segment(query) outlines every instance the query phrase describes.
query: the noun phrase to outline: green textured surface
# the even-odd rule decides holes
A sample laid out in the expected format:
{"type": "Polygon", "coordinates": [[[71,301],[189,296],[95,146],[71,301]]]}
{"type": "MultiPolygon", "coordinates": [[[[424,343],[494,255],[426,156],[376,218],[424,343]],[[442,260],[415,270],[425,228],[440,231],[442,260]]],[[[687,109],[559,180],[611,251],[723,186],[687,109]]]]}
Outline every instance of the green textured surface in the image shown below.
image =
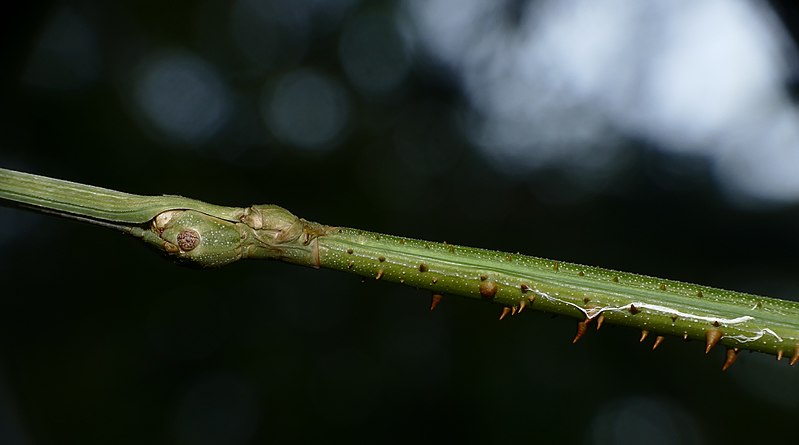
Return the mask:
{"type": "Polygon", "coordinates": [[[441,293],[464,295],[518,308],[523,301],[527,308],[585,319],[594,319],[602,313],[607,323],[635,327],[653,334],[684,335],[691,339],[704,341],[708,329],[720,329],[723,334],[720,343],[732,348],[748,349],[775,354],[779,351],[792,355],[799,342],[799,303],[634,274],[503,252],[402,238],[350,229],[343,229],[338,233],[320,238],[323,266],[357,273],[364,276],[403,283],[441,293]],[[497,293],[491,299],[481,295],[480,286],[483,282],[496,282],[497,293]]]}
{"type": "Polygon", "coordinates": [[[135,224],[148,222],[161,212],[178,209],[193,209],[228,220],[237,220],[237,209],[213,205],[199,201],[178,196],[141,196],[83,184],[21,172],[13,172],[7,169],[0,168],[0,198],[65,213],[112,222],[135,224]]]}
{"type": "Polygon", "coordinates": [[[277,206],[254,206],[247,209],[227,208],[178,197],[146,197],[0,169],[0,197],[46,209],[113,223],[131,222],[129,231],[182,262],[203,267],[219,267],[244,258],[276,259],[314,267],[325,267],[431,290],[436,293],[454,294],[485,300],[511,308],[514,315],[521,307],[574,317],[586,323],[603,316],[605,323],[634,327],[655,335],[670,335],[703,341],[709,331],[720,331],[720,344],[728,347],[777,354],[799,355],[799,303],[640,275],[504,252],[410,239],[346,228],[330,228],[306,221],[277,206]],[[195,237],[195,243],[184,249],[180,237],[188,233],[195,237]],[[136,226],[152,220],[151,226],[136,226]]]}

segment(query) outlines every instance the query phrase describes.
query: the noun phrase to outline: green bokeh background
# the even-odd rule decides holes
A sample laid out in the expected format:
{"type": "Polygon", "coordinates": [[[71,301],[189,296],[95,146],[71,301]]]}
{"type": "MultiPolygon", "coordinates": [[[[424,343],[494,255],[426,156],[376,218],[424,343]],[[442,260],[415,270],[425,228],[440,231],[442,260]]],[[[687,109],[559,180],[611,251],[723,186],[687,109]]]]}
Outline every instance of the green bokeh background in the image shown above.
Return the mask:
{"type": "MultiPolygon", "coordinates": [[[[575,321],[532,312],[497,323],[498,308],[450,296],[431,314],[428,293],[391,284],[367,282],[345,274],[263,262],[240,263],[218,270],[198,271],[175,266],[143,246],[112,231],[12,208],[0,208],[0,444],[79,444],[410,443],[703,443],[792,442],[799,405],[799,371],[760,354],[744,354],[730,371],[722,373],[723,350],[704,356],[702,345],[669,338],[656,352],[638,342],[639,332],[608,326],[572,346],[575,321]]],[[[399,6],[391,2],[354,2],[338,20],[312,18],[302,52],[285,43],[268,64],[258,65],[238,54],[225,31],[233,2],[50,2],[11,7],[2,19],[3,62],[0,107],[0,166],[142,194],[179,194],[221,204],[277,203],[312,221],[434,240],[519,252],[786,298],[799,297],[798,207],[789,205],[742,209],[728,204],[700,159],[671,159],[635,139],[625,140],[626,162],[613,176],[582,184],[566,171],[548,168],[522,177],[494,167],[466,141],[457,124],[464,102],[451,75],[419,51],[408,54],[408,72],[398,87],[379,98],[362,93],[347,78],[338,55],[342,29],[363,15],[393,16],[399,6]],[[199,143],[175,142],[144,123],[131,109],[130,80],[143,53],[178,49],[208,61],[231,86],[242,111],[214,136],[199,143]],[[301,150],[274,137],[255,111],[264,89],[299,68],[323,74],[347,91],[351,108],[345,131],[327,151],[301,150]],[[47,86],[65,66],[42,67],[45,81],[31,83],[28,71],[43,29],[66,7],[94,26],[99,62],[91,81],[47,86]]]]}

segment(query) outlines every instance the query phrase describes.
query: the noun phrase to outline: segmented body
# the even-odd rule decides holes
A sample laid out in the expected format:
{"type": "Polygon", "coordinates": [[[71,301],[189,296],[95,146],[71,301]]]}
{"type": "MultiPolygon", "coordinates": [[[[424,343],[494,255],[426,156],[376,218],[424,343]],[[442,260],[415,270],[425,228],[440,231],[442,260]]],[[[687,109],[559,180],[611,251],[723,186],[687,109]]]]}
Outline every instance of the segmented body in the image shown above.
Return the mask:
{"type": "Polygon", "coordinates": [[[324,226],[304,220],[277,206],[223,207],[177,196],[142,196],[9,170],[0,169],[0,198],[20,203],[46,211],[118,229],[138,237],[176,259],[203,267],[221,266],[242,258],[274,259],[314,267],[327,267],[431,290],[433,294],[432,308],[439,304],[443,294],[455,294],[482,300],[502,306],[500,319],[529,308],[578,318],[576,341],[587,331],[588,325],[595,321],[597,328],[605,323],[635,327],[642,330],[641,342],[653,333],[656,347],[669,335],[705,341],[707,352],[719,343],[729,347],[725,369],[734,361],[738,350],[745,349],[774,354],[778,359],[789,354],[791,365],[799,361],[799,303],[640,275],[528,256],[385,235],[353,229],[324,226]]]}

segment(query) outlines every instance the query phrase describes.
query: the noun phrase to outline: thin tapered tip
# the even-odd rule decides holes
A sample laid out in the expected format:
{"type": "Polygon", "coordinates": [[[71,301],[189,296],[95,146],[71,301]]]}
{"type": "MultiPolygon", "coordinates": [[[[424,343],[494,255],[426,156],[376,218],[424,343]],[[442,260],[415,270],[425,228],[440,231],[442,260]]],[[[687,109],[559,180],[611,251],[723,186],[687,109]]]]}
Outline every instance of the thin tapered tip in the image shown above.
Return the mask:
{"type": "Polygon", "coordinates": [[[781,361],[784,355],[783,350],[778,350],[776,356],[777,361],[781,361]]]}
{"type": "Polygon", "coordinates": [[[433,294],[431,298],[430,311],[433,311],[438,305],[441,301],[443,297],[441,294],[433,294]]]}
{"type": "Polygon", "coordinates": [[[658,336],[657,336],[654,342],[652,349],[653,350],[657,349],[657,348],[665,339],[665,337],[660,335],[658,336]]]}
{"type": "Polygon", "coordinates": [[[721,340],[722,336],[722,332],[717,329],[709,329],[706,333],[706,351],[705,349],[706,354],[710,352],[717,343],[721,340]]]}
{"type": "Polygon", "coordinates": [[[739,352],[737,348],[732,348],[727,350],[726,355],[726,359],[722,367],[722,371],[726,371],[735,361],[737,359],[738,353],[739,352]]]}
{"type": "Polygon", "coordinates": [[[508,307],[506,306],[502,308],[501,316],[500,314],[499,320],[503,320],[511,311],[512,310],[508,307]]]}
{"type": "Polygon", "coordinates": [[[639,341],[640,342],[644,342],[644,340],[648,337],[649,333],[649,331],[647,330],[643,330],[641,331],[641,335],[639,341]]]}
{"type": "Polygon", "coordinates": [[[518,313],[521,313],[524,308],[526,307],[527,303],[527,301],[523,299],[524,300],[521,300],[518,311],[518,313]]]}
{"type": "Polygon", "coordinates": [[[600,314],[597,318],[597,328],[595,329],[599,330],[601,327],[605,319],[604,314],[600,314]]]}
{"type": "Polygon", "coordinates": [[[588,322],[591,320],[589,319],[586,320],[578,322],[577,327],[577,331],[575,336],[572,342],[574,344],[584,335],[587,329],[588,322]]]}
{"type": "Polygon", "coordinates": [[[799,344],[795,347],[794,352],[794,353],[791,359],[790,364],[792,366],[799,362],[799,344]]]}

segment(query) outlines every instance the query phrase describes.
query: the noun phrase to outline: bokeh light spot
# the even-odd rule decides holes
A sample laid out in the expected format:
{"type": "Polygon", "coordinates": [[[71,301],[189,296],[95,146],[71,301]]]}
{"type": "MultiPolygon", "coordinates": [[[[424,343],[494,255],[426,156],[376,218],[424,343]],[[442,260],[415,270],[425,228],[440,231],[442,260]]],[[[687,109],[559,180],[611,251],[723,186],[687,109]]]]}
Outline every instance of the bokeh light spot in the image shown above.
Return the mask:
{"type": "Polygon", "coordinates": [[[349,121],[349,98],[343,88],[333,80],[320,74],[307,70],[298,70],[283,77],[272,91],[267,90],[262,99],[262,111],[267,125],[276,138],[285,143],[305,150],[317,150],[330,149],[337,143],[349,121]]]}
{"type": "Polygon", "coordinates": [[[381,14],[372,13],[362,15],[354,20],[344,29],[339,46],[339,56],[343,67],[348,79],[359,91],[368,96],[375,96],[384,95],[394,90],[405,78],[409,69],[409,60],[404,43],[392,18],[381,14]]]}
{"type": "Polygon", "coordinates": [[[285,62],[297,59],[305,53],[308,43],[308,31],[306,26],[288,26],[287,20],[283,19],[272,2],[267,2],[251,0],[243,0],[235,3],[232,10],[230,20],[230,31],[234,42],[239,50],[253,65],[264,68],[281,61],[285,62]]]}
{"type": "Polygon", "coordinates": [[[22,75],[22,81],[35,87],[69,90],[77,89],[93,82],[100,76],[100,59],[95,32],[89,23],[80,15],[67,7],[57,12],[50,20],[41,34],[22,75]]]}
{"type": "Polygon", "coordinates": [[[612,401],[604,405],[595,413],[588,430],[589,437],[588,443],[595,444],[622,445],[637,445],[643,443],[654,445],[680,444],[684,445],[699,444],[703,442],[694,419],[685,412],[677,405],[668,401],[654,398],[636,397],[631,397],[623,399],[612,401]]]}
{"type": "Polygon", "coordinates": [[[221,129],[228,119],[231,111],[231,102],[229,90],[212,66],[198,57],[184,53],[170,53],[154,57],[145,61],[136,77],[133,94],[135,103],[144,121],[170,142],[197,145],[207,141],[221,129]]]}

